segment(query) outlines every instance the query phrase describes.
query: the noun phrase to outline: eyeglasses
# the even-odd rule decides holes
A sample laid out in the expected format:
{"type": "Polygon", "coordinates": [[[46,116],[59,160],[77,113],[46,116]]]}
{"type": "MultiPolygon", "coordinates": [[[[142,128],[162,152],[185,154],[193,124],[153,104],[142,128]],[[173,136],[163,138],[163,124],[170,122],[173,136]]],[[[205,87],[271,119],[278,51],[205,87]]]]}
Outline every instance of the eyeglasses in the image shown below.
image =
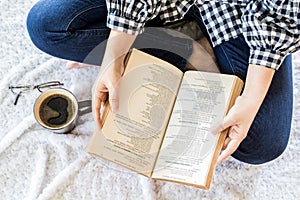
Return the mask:
{"type": "Polygon", "coordinates": [[[20,96],[33,90],[36,89],[41,92],[43,92],[48,89],[53,88],[60,87],[58,86],[63,86],[64,84],[58,81],[52,81],[48,82],[36,85],[14,85],[16,86],[10,85],[9,88],[11,91],[13,93],[17,95],[15,101],[14,100],[14,105],[17,105],[18,99],[19,101],[20,96]]]}

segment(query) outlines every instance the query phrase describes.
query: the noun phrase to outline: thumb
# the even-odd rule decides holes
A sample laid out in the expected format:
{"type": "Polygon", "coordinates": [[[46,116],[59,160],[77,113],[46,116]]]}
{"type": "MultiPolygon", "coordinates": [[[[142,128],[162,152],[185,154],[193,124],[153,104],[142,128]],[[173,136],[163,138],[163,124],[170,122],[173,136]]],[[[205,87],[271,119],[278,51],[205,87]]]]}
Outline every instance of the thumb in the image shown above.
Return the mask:
{"type": "Polygon", "coordinates": [[[231,113],[230,111],[223,119],[223,120],[218,123],[215,124],[211,129],[211,133],[216,134],[217,134],[230,127],[233,125],[234,125],[235,121],[234,117],[231,113]]]}

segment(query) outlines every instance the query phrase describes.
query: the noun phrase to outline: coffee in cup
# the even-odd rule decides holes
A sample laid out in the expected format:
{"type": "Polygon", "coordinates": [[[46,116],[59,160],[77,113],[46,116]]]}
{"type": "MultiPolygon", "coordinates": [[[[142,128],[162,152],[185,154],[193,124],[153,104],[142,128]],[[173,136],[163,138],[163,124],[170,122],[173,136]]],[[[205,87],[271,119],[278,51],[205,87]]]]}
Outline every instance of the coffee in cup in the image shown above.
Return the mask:
{"type": "Polygon", "coordinates": [[[37,99],[34,106],[34,114],[37,121],[44,127],[58,133],[63,133],[70,132],[75,126],[78,116],[78,103],[76,97],[69,91],[60,87],[59,89],[50,89],[42,93],[37,99]]]}

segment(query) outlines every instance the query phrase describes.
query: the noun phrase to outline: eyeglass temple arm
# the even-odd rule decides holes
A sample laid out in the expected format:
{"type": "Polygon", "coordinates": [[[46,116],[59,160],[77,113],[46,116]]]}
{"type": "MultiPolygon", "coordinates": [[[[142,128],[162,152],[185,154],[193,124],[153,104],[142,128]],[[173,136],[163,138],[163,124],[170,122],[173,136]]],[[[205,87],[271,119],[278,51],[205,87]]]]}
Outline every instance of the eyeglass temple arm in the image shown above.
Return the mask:
{"type": "Polygon", "coordinates": [[[14,100],[14,105],[17,105],[17,103],[19,99],[19,97],[20,97],[22,92],[19,92],[16,97],[15,102],[14,100]]]}

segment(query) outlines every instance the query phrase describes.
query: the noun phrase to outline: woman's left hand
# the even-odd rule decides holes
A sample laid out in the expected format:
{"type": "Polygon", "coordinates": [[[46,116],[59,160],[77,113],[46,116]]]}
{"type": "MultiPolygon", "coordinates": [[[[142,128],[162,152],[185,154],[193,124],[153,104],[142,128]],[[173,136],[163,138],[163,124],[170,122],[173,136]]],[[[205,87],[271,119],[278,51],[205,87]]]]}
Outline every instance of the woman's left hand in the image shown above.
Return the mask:
{"type": "Polygon", "coordinates": [[[236,99],[235,103],[221,123],[217,125],[212,129],[212,133],[217,133],[229,128],[228,136],[225,140],[223,147],[223,151],[220,155],[218,159],[219,163],[223,161],[236,151],[241,142],[245,139],[252,123],[266,95],[272,80],[275,70],[267,67],[257,65],[253,65],[249,64],[244,90],[241,96],[236,99]]]}
{"type": "Polygon", "coordinates": [[[234,153],[240,144],[245,138],[257,112],[255,108],[256,106],[252,100],[247,97],[239,96],[236,100],[235,104],[230,110],[221,123],[216,126],[216,127],[212,129],[212,133],[217,133],[229,128],[228,134],[223,145],[223,151],[218,158],[218,164],[226,159],[232,154],[234,153]]]}

